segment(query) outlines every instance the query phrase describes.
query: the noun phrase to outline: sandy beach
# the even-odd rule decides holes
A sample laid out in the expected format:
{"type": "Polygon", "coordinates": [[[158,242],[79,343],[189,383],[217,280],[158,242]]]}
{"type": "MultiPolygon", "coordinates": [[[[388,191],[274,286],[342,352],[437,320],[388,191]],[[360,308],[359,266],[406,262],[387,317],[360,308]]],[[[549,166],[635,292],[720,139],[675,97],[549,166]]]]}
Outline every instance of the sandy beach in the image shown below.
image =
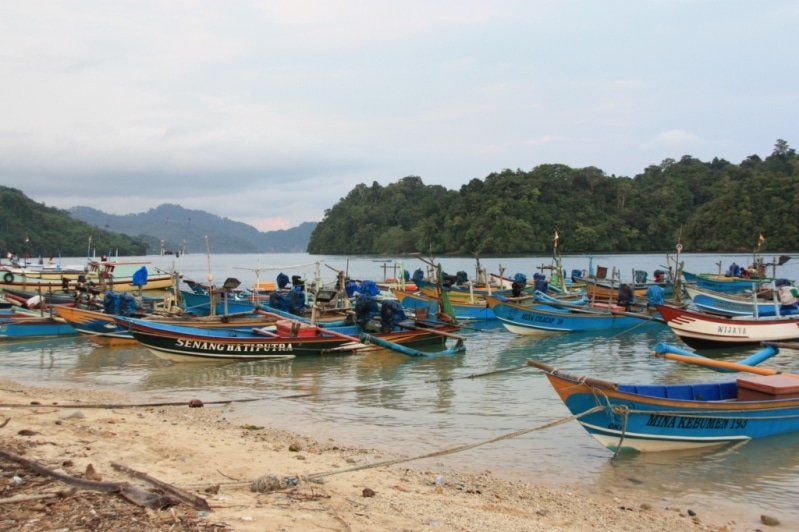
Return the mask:
{"type": "Polygon", "coordinates": [[[689,508],[677,508],[657,500],[634,500],[608,493],[581,493],[550,486],[524,483],[466,471],[431,471],[415,468],[413,462],[372,449],[345,447],[264,426],[255,426],[231,413],[228,404],[146,404],[142,399],[104,391],[33,387],[0,379],[0,467],[3,491],[0,495],[0,526],[6,530],[356,530],[459,530],[532,531],[536,530],[723,531],[754,530],[758,526],[730,521],[726,515],[698,515],[689,508]],[[131,491],[170,496],[150,502],[157,508],[138,506],[123,494],[131,491]],[[102,493],[96,487],[120,487],[102,493]]]}

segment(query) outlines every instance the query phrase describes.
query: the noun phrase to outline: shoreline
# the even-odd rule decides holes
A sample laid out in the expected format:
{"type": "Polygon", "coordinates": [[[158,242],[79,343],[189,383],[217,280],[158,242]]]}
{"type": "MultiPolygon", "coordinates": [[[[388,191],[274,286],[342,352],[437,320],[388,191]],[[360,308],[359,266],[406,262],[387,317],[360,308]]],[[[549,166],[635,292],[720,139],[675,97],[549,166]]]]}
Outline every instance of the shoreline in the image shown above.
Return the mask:
{"type": "MultiPolygon", "coordinates": [[[[164,510],[142,510],[115,494],[96,494],[81,489],[69,496],[0,505],[0,522],[8,530],[36,527],[71,514],[76,524],[110,506],[116,510],[105,519],[136,512],[138,522],[149,519],[143,530],[163,525],[163,530],[304,530],[315,527],[336,530],[413,530],[432,527],[456,530],[646,530],[680,531],[694,530],[731,531],[748,529],[722,515],[704,514],[691,516],[688,509],[669,508],[661,501],[644,501],[608,493],[594,494],[500,478],[488,472],[476,473],[452,468],[434,471],[415,468],[410,460],[375,449],[339,446],[333,441],[322,442],[284,430],[253,426],[243,417],[216,403],[193,409],[187,405],[132,406],[133,395],[107,391],[35,387],[0,378],[0,416],[2,448],[54,470],[62,470],[72,477],[87,478],[89,465],[103,481],[124,481],[151,488],[111,466],[117,463],[204,498],[212,510],[203,514],[183,504],[164,510]],[[98,502],[88,504],[81,496],[98,502]]],[[[3,459],[4,499],[36,489],[65,490],[61,481],[44,479],[26,467],[3,459]],[[15,474],[22,481],[15,484],[11,479],[15,474]]]]}

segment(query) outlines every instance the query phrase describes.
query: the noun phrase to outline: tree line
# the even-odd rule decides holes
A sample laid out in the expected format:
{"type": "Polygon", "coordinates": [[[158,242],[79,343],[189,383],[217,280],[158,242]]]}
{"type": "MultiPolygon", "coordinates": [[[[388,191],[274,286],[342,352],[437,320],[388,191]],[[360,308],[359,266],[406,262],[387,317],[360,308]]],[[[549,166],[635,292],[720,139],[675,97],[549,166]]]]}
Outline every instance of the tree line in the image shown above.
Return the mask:
{"type": "Polygon", "coordinates": [[[409,176],[386,186],[360,184],[328,210],[311,235],[307,251],[312,254],[538,254],[552,252],[554,235],[558,234],[558,249],[565,253],[594,252],[658,252],[673,249],[679,242],[687,252],[726,252],[751,251],[762,242],[764,250],[786,251],[799,249],[799,226],[793,221],[799,201],[799,157],[786,141],[779,139],[769,157],[750,156],[736,165],[718,157],[707,163],[688,155],[650,166],[633,178],[609,176],[596,167],[574,168],[560,164],[540,165],[529,171],[507,169],[480,180],[475,178],[455,191],[436,185],[425,185],[419,176],[409,176]]]}
{"type": "Polygon", "coordinates": [[[45,261],[51,257],[77,257],[87,255],[123,255],[128,256],[145,255],[148,247],[140,238],[134,238],[76,220],[67,211],[45,206],[30,199],[21,191],[13,188],[0,186],[0,252],[4,258],[9,253],[21,257],[35,258],[40,257],[45,261]]]}

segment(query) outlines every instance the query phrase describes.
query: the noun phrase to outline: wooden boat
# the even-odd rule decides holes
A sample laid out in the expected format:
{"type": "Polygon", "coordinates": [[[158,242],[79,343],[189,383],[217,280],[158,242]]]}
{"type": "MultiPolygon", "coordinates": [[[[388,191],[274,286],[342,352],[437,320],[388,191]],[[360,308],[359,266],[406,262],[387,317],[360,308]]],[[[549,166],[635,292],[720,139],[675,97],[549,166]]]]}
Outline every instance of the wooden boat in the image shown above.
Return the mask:
{"type": "Polygon", "coordinates": [[[701,273],[694,273],[683,271],[683,277],[686,282],[701,288],[718,292],[731,293],[739,293],[747,291],[756,290],[762,285],[767,285],[773,283],[774,279],[766,277],[736,276],[729,276],[721,274],[701,273]]]}
{"type": "Polygon", "coordinates": [[[19,340],[43,337],[62,336],[69,336],[79,334],[69,324],[62,320],[53,317],[48,314],[40,314],[20,312],[14,312],[12,313],[5,313],[0,316],[0,340],[19,340]]]}
{"type": "MultiPolygon", "coordinates": [[[[646,292],[649,288],[649,285],[644,283],[633,284],[629,283],[612,283],[608,281],[588,277],[586,278],[576,278],[575,281],[584,287],[585,293],[589,300],[607,302],[611,301],[615,303],[619,301],[619,287],[623,284],[627,284],[632,290],[633,295],[636,299],[641,298],[646,298],[646,292]]],[[[667,285],[664,282],[662,286],[667,285]]]]}
{"type": "MultiPolygon", "coordinates": [[[[130,345],[138,343],[128,328],[117,322],[114,315],[102,311],[62,305],[53,308],[54,313],[75,329],[78,333],[99,345],[109,346],[130,345]]],[[[274,325],[281,317],[258,310],[244,313],[212,316],[176,315],[164,315],[152,314],[138,317],[145,320],[158,323],[213,329],[214,328],[243,328],[262,327],[274,325]]]]}
{"type": "MultiPolygon", "coordinates": [[[[781,288],[777,293],[770,289],[750,294],[726,292],[719,292],[690,285],[685,287],[686,293],[698,310],[724,316],[762,316],[791,315],[799,312],[796,306],[796,298],[791,294],[793,302],[785,299],[789,296],[780,296],[785,291],[781,288]]],[[[787,287],[788,292],[793,287],[787,287]]]]}
{"type": "MultiPolygon", "coordinates": [[[[228,361],[269,359],[313,355],[351,354],[369,347],[364,343],[363,330],[358,326],[335,328],[324,328],[291,320],[278,320],[274,331],[263,328],[237,328],[209,329],[163,324],[146,320],[116,317],[117,322],[130,329],[133,336],[157,357],[173,361],[228,361]]],[[[453,334],[459,326],[419,321],[413,321],[393,328],[391,332],[369,334],[387,346],[443,345],[448,337],[457,337],[453,334]]]]}
{"type": "Polygon", "coordinates": [[[154,267],[149,261],[118,261],[104,259],[100,260],[89,260],[85,268],[71,267],[62,268],[29,266],[22,267],[0,266],[0,281],[6,286],[25,290],[53,288],[66,289],[81,285],[95,285],[100,291],[111,290],[126,291],[139,290],[138,279],[143,279],[141,288],[145,290],[157,290],[169,288],[173,284],[172,274],[154,267]],[[139,276],[134,284],[134,275],[139,276]]]}
{"type": "MultiPolygon", "coordinates": [[[[551,385],[569,410],[588,433],[608,449],[616,452],[630,450],[642,452],[682,450],[746,442],[752,439],[799,431],[799,378],[795,375],[779,375],[776,371],[736,364],[726,364],[745,371],[765,370],[760,375],[741,377],[731,381],[682,384],[619,384],[589,377],[573,375],[537,361],[528,360],[528,364],[544,371],[551,385]]],[[[714,359],[705,359],[703,363],[715,363],[714,359]]]]}
{"type": "Polygon", "coordinates": [[[115,346],[136,344],[137,342],[126,328],[120,326],[114,321],[113,316],[99,311],[84,309],[72,306],[60,305],[53,307],[54,313],[73,328],[78,334],[86,337],[98,345],[115,346]]]}
{"type": "MultiPolygon", "coordinates": [[[[720,271],[716,274],[710,273],[694,273],[682,271],[682,275],[686,282],[693,284],[700,288],[717,292],[736,293],[749,291],[756,292],[765,287],[772,285],[777,281],[776,274],[776,267],[781,266],[788,262],[791,257],[787,255],[783,255],[768,263],[755,251],[751,265],[747,268],[743,268],[733,262],[725,273],[721,273],[721,263],[718,263],[720,271]],[[771,277],[767,276],[768,267],[771,267],[771,277]]],[[[788,285],[793,283],[787,280],[788,285]]]]}
{"type": "Polygon", "coordinates": [[[697,349],[752,345],[758,345],[762,342],[774,342],[799,340],[799,315],[762,317],[746,316],[727,317],[663,305],[657,305],[656,307],[666,323],[681,340],[691,347],[697,349]]]}
{"type": "Polygon", "coordinates": [[[530,304],[515,303],[503,298],[487,296],[486,301],[497,317],[508,330],[514,333],[526,335],[559,332],[572,332],[619,329],[629,329],[642,325],[648,321],[657,322],[659,318],[644,312],[627,312],[625,307],[614,305],[609,306],[598,304],[591,306],[556,306],[544,303],[530,304]]]}
{"type": "MultiPolygon", "coordinates": [[[[450,302],[457,321],[466,320],[475,320],[482,321],[495,320],[496,317],[484,299],[480,299],[473,302],[455,300],[450,302]]],[[[415,311],[419,309],[428,309],[430,315],[435,315],[439,314],[439,303],[437,298],[430,297],[420,294],[404,291],[400,289],[392,289],[391,292],[404,308],[415,311]]]]}
{"type": "MultiPolygon", "coordinates": [[[[451,302],[478,302],[482,300],[487,296],[498,296],[513,297],[515,292],[511,289],[494,289],[480,288],[458,287],[450,287],[444,289],[447,293],[451,302]]],[[[431,298],[439,298],[439,289],[437,286],[424,284],[418,288],[421,294],[431,298]]],[[[525,286],[522,294],[532,295],[534,288],[533,286],[525,286]]]]}
{"type": "Polygon", "coordinates": [[[50,286],[41,291],[35,290],[24,290],[6,286],[1,287],[5,298],[21,306],[27,305],[29,301],[33,300],[38,302],[43,301],[48,305],[57,305],[74,303],[76,298],[77,293],[73,290],[61,290],[59,286],[57,290],[50,286]]]}

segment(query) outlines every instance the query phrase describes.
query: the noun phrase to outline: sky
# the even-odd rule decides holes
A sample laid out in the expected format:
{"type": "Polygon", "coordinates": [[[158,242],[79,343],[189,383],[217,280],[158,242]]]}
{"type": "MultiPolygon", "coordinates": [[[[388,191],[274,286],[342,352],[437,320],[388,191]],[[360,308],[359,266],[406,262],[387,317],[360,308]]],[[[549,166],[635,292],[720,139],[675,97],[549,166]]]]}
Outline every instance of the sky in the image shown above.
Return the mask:
{"type": "Polygon", "coordinates": [[[382,0],[190,1],[33,0],[0,2],[0,184],[19,189],[33,200],[59,209],[86,205],[111,214],[141,213],[168,202],[246,223],[266,232],[318,220],[358,184],[386,186],[410,175],[451,190],[504,169],[528,171],[546,163],[599,168],[609,175],[633,177],[649,166],[688,155],[708,162],[716,156],[737,164],[751,155],[769,156],[778,138],[799,147],[799,73],[795,55],[799,47],[799,0],[784,0],[573,0],[382,0]]]}

